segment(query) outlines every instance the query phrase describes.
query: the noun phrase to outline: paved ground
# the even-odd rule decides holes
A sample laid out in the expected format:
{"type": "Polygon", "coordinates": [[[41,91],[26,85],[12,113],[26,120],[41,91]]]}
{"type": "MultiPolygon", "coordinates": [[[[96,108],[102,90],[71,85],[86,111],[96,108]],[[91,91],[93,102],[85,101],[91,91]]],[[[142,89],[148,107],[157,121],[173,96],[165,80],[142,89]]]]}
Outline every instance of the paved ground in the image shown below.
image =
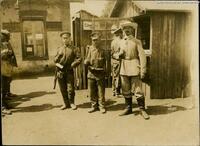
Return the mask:
{"type": "Polygon", "coordinates": [[[3,117],[2,122],[3,144],[15,144],[19,145],[28,144],[34,145],[39,144],[51,145],[49,144],[59,145],[63,144],[68,145],[95,145],[93,144],[103,145],[178,145],[182,146],[199,145],[199,131],[198,108],[187,109],[191,102],[191,98],[159,100],[153,100],[147,99],[147,110],[151,117],[150,120],[143,120],[141,116],[137,114],[137,108],[134,108],[135,114],[122,117],[117,116],[122,111],[124,104],[123,98],[115,98],[111,96],[111,89],[107,89],[106,92],[108,112],[104,115],[99,112],[90,114],[86,112],[90,106],[86,90],[80,90],[76,92],[76,103],[79,108],[77,111],[67,110],[64,111],[58,110],[62,103],[58,89],[54,90],[52,88],[52,77],[40,77],[42,78],[37,78],[18,80],[13,81],[12,86],[12,92],[21,95],[12,101],[12,104],[15,108],[12,115],[3,117]]]}

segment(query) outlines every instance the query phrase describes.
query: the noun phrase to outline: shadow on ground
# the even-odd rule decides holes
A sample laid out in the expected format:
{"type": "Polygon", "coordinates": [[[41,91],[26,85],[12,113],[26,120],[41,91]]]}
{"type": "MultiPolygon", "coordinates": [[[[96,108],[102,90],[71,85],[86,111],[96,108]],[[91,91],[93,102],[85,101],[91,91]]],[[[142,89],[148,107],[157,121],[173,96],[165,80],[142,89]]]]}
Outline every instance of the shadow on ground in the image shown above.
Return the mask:
{"type": "Polygon", "coordinates": [[[85,103],[77,105],[78,108],[90,108],[91,107],[91,103],[89,102],[85,102],[85,103]]]}
{"type": "MultiPolygon", "coordinates": [[[[80,108],[91,108],[91,102],[85,102],[85,103],[77,105],[79,109],[80,108]]],[[[116,104],[116,101],[109,99],[106,101],[106,107],[108,107],[114,104],[115,102],[116,104]]]]}
{"type": "Polygon", "coordinates": [[[9,102],[13,108],[14,107],[15,107],[24,102],[29,101],[33,98],[39,97],[43,96],[47,94],[54,94],[57,92],[50,92],[42,91],[38,91],[36,92],[31,92],[27,94],[19,95],[16,97],[12,97],[12,98],[9,102]]]}
{"type": "MultiPolygon", "coordinates": [[[[126,106],[125,103],[121,103],[117,104],[117,101],[109,99],[106,103],[107,111],[120,111],[124,110],[125,106],[126,106]]],[[[133,108],[135,108],[139,106],[137,104],[133,102],[132,104],[133,108]]]]}
{"type": "Polygon", "coordinates": [[[154,106],[148,106],[147,110],[146,110],[149,115],[158,115],[167,114],[179,111],[184,111],[188,109],[186,108],[181,106],[173,105],[169,107],[169,106],[156,105],[154,106]]]}
{"type": "Polygon", "coordinates": [[[59,108],[60,106],[59,105],[55,106],[54,106],[51,104],[44,104],[40,105],[35,105],[24,107],[18,107],[12,110],[12,112],[15,112],[13,113],[18,112],[39,112],[53,109],[54,108],[59,108]]]}
{"type": "MultiPolygon", "coordinates": [[[[168,114],[179,111],[184,111],[188,109],[186,108],[181,106],[175,105],[170,106],[162,105],[154,105],[152,106],[147,106],[147,109],[146,110],[149,115],[157,115],[168,114]]],[[[107,111],[117,111],[121,110],[120,111],[124,110],[125,106],[126,106],[125,103],[121,103],[117,104],[117,101],[109,99],[106,103],[107,111]]],[[[139,110],[136,110],[135,112],[134,108],[139,108],[136,102],[133,102],[132,104],[133,110],[135,114],[139,114],[139,110]]]]}

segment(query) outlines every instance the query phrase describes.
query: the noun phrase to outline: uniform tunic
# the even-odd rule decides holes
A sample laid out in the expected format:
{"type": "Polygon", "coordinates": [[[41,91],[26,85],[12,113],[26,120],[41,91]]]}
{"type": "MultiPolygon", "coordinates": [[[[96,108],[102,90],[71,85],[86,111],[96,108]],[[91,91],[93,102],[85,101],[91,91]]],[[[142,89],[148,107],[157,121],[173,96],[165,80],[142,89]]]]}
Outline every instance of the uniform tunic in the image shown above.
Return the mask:
{"type": "Polygon", "coordinates": [[[125,98],[130,98],[132,95],[133,92],[138,97],[144,96],[143,95],[141,88],[142,83],[140,79],[140,77],[144,75],[146,71],[146,57],[140,41],[136,39],[132,36],[131,36],[124,38],[125,39],[121,42],[120,49],[120,54],[122,54],[121,67],[120,71],[122,86],[122,91],[125,98]]]}
{"type": "Polygon", "coordinates": [[[74,77],[73,68],[77,67],[81,62],[80,54],[79,49],[71,45],[65,46],[67,45],[63,45],[63,46],[59,48],[54,60],[56,64],[57,63],[58,63],[64,67],[62,69],[58,69],[57,75],[58,79],[58,81],[61,93],[63,97],[63,99],[66,105],[67,105],[70,103],[74,103],[75,92],[74,85],[74,77]]]}
{"type": "Polygon", "coordinates": [[[17,67],[17,63],[15,55],[12,47],[10,43],[8,42],[2,42],[1,45],[1,73],[3,76],[10,77],[12,76],[13,67],[17,67]]]}
{"type": "Polygon", "coordinates": [[[102,49],[97,49],[96,47],[92,46],[91,45],[88,49],[88,53],[86,58],[86,62],[90,63],[89,64],[88,70],[88,74],[87,77],[91,79],[97,79],[95,80],[103,79],[105,76],[105,65],[106,61],[105,56],[105,51],[102,49]]]}
{"type": "Polygon", "coordinates": [[[121,64],[120,75],[131,76],[137,76],[146,72],[146,57],[140,41],[136,39],[132,36],[131,36],[127,38],[126,38],[122,41],[121,42],[120,48],[121,48],[120,52],[123,53],[124,58],[121,60],[121,64]]]}
{"type": "Polygon", "coordinates": [[[115,37],[113,41],[111,43],[111,59],[112,75],[112,89],[114,94],[119,94],[120,86],[120,78],[119,74],[120,70],[120,61],[118,55],[120,51],[120,43],[122,39],[119,37],[115,37]]]}
{"type": "Polygon", "coordinates": [[[106,60],[105,55],[105,51],[102,49],[98,49],[94,46],[90,46],[88,49],[88,53],[86,58],[85,61],[88,65],[88,76],[87,74],[88,80],[88,86],[90,99],[92,103],[92,107],[97,108],[98,106],[98,105],[103,108],[104,108],[105,104],[105,71],[106,73],[105,66],[106,60]]]}
{"type": "Polygon", "coordinates": [[[2,99],[2,106],[6,107],[7,105],[7,100],[6,102],[5,98],[8,93],[10,93],[10,84],[12,79],[12,75],[13,67],[17,67],[17,63],[15,55],[12,47],[10,43],[11,42],[0,42],[1,54],[1,89],[2,97],[1,95],[2,99]]]}

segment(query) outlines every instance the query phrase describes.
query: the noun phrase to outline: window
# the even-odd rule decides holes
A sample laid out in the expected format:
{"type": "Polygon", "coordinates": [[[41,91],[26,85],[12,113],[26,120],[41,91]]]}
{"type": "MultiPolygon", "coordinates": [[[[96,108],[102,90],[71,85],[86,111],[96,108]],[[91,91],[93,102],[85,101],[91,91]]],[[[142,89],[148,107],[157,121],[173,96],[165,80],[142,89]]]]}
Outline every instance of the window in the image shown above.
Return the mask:
{"type": "Polygon", "coordinates": [[[3,30],[4,29],[6,29],[10,32],[20,32],[20,23],[18,22],[10,22],[8,23],[2,23],[3,30]]]}
{"type": "Polygon", "coordinates": [[[39,20],[35,20],[31,21],[27,20],[25,21],[23,21],[23,58],[26,59],[47,59],[47,53],[45,40],[46,40],[45,30],[43,21],[39,20]]]}
{"type": "Polygon", "coordinates": [[[141,16],[137,16],[132,19],[137,23],[138,23],[137,36],[137,38],[141,40],[143,47],[144,50],[146,55],[149,56],[151,55],[150,39],[150,17],[146,15],[139,15],[141,16]]]}

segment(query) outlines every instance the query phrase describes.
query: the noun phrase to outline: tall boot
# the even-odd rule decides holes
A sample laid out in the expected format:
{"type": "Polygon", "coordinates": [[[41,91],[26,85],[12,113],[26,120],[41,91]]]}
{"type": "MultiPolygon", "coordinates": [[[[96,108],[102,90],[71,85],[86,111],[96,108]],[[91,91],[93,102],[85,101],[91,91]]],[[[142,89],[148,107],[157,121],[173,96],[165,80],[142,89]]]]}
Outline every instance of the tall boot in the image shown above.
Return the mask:
{"type": "Polygon", "coordinates": [[[145,100],[144,96],[140,96],[142,97],[138,97],[137,100],[138,105],[140,109],[140,113],[145,120],[148,120],[150,118],[146,111],[145,110],[145,100]]]}
{"type": "Polygon", "coordinates": [[[74,103],[74,96],[71,96],[70,99],[70,105],[73,110],[76,110],[77,108],[77,107],[74,103]]]}
{"type": "Polygon", "coordinates": [[[125,110],[118,116],[121,116],[128,115],[132,113],[132,97],[130,98],[125,98],[125,102],[126,106],[125,110]]]}
{"type": "Polygon", "coordinates": [[[64,101],[64,105],[59,109],[64,110],[66,110],[64,109],[70,108],[70,103],[68,99],[63,99],[64,101]]]}

